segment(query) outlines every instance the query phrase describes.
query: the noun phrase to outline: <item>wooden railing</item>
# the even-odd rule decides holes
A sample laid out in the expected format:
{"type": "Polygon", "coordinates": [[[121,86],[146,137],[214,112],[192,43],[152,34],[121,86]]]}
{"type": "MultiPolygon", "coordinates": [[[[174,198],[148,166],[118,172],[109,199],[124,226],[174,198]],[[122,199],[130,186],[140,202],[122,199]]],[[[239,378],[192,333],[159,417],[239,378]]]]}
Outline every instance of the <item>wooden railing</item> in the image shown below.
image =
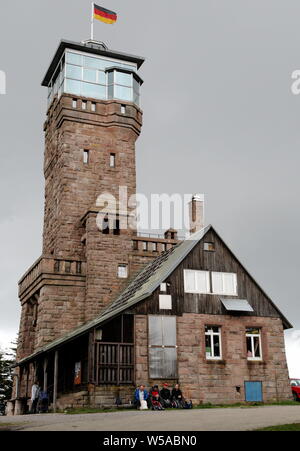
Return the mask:
{"type": "Polygon", "coordinates": [[[130,384],[134,382],[134,344],[108,343],[97,342],[95,345],[95,376],[96,385],[107,384],[112,384],[116,385],[125,384],[130,384]]]}

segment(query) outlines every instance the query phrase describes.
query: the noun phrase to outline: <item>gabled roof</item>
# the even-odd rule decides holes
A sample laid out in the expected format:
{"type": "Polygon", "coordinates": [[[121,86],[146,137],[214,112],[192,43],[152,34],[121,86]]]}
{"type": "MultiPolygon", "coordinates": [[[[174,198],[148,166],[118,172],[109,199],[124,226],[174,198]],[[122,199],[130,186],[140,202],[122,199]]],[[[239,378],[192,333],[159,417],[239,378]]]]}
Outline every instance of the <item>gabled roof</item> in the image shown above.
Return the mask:
{"type": "MultiPolygon", "coordinates": [[[[129,284],[123,292],[98,316],[93,320],[77,328],[60,338],[48,344],[30,356],[23,359],[19,362],[21,364],[33,359],[34,357],[58,347],[64,343],[72,340],[87,332],[93,328],[100,325],[143,300],[149,297],[171,274],[206,234],[212,229],[223,243],[223,241],[211,225],[210,225],[195,233],[188,238],[162,254],[145,267],[129,284]]],[[[239,261],[225,243],[224,243],[234,258],[238,261],[249,276],[256,284],[279,314],[286,328],[293,327],[289,322],[239,261]]]]}

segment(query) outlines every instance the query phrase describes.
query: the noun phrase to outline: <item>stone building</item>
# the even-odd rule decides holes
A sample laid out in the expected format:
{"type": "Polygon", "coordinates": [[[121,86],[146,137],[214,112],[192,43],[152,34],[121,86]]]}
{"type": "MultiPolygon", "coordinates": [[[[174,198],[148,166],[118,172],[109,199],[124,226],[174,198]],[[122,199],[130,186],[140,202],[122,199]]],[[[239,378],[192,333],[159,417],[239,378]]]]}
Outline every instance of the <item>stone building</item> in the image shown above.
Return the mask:
{"type": "Polygon", "coordinates": [[[45,155],[44,159],[45,201],[43,244],[42,255],[19,281],[19,295],[22,308],[13,399],[10,404],[10,413],[21,413],[26,410],[31,385],[36,378],[49,394],[54,409],[81,405],[100,406],[114,404],[118,399],[125,405],[131,400],[134,386],[142,382],[149,386],[156,382],[180,383],[185,394],[196,403],[210,402],[263,401],[287,399],[291,397],[285,353],[283,330],[292,326],[229,249],[212,226],[204,227],[202,196],[195,196],[190,203],[191,237],[179,242],[176,230],[168,230],[163,237],[140,236],[135,225],[135,210],[122,201],[121,196],[135,196],[136,189],[135,143],[141,131],[143,114],[140,108],[140,88],[143,82],[138,72],[144,58],[110,50],[102,43],[91,41],[79,43],[61,41],[42,83],[48,90],[48,108],[45,126],[45,155]],[[118,200],[116,204],[111,203],[111,195],[118,200]]]}

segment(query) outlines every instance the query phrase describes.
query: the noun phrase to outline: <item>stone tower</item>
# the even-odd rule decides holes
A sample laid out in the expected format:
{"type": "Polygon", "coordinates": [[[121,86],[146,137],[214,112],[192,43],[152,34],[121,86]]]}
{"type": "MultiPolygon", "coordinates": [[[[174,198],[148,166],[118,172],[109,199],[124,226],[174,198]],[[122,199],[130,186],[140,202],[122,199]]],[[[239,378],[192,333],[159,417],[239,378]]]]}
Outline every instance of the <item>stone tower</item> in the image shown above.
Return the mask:
{"type": "Polygon", "coordinates": [[[104,44],[93,41],[78,43],[61,41],[43,81],[42,85],[48,88],[48,110],[45,125],[45,156],[44,160],[45,196],[43,255],[23,277],[20,282],[20,295],[22,306],[22,314],[19,341],[19,358],[29,354],[41,346],[96,316],[122,287],[132,272],[132,238],[137,235],[134,227],[127,228],[127,218],[132,222],[134,212],[126,211],[126,198],[124,206],[119,205],[120,186],[122,194],[129,197],[136,194],[135,143],[140,133],[142,124],[142,112],[139,107],[141,79],[138,74],[143,58],[109,50],[104,44]],[[97,198],[104,194],[117,200],[114,208],[97,198]]]}

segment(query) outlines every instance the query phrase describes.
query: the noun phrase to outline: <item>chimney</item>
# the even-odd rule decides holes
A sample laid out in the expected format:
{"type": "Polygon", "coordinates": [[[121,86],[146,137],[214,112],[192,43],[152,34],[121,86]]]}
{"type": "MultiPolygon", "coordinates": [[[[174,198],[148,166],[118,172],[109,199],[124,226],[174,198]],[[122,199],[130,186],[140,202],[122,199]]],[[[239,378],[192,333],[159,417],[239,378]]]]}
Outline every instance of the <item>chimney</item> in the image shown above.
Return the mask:
{"type": "Polygon", "coordinates": [[[190,234],[192,234],[204,228],[204,194],[195,194],[189,204],[189,210],[190,230],[190,234]]]}

